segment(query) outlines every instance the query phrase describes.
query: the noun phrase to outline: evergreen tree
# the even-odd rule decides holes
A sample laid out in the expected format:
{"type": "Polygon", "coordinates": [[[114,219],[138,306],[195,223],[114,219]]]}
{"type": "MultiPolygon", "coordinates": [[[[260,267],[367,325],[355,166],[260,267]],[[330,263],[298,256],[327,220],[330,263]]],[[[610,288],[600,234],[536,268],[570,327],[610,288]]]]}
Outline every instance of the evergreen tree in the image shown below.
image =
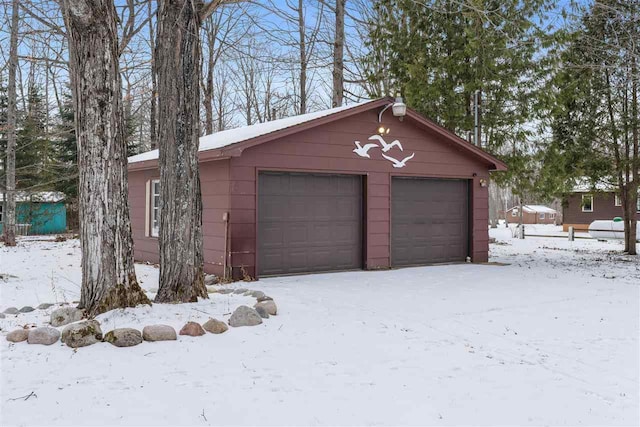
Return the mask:
{"type": "Polygon", "coordinates": [[[515,185],[517,191],[523,192],[531,187],[531,172],[535,166],[532,147],[535,133],[530,124],[536,119],[539,84],[537,82],[544,67],[544,55],[540,54],[545,39],[537,23],[549,6],[548,0],[527,1],[509,0],[451,2],[446,0],[428,0],[422,3],[411,0],[375,0],[374,7],[378,21],[370,23],[370,54],[367,59],[372,87],[385,87],[390,93],[371,93],[372,96],[393,95],[398,92],[404,96],[408,105],[448,129],[470,140],[474,132],[473,100],[477,91],[480,100],[481,124],[480,141],[482,147],[499,156],[509,164],[510,170],[500,178],[515,185]]]}
{"type": "Polygon", "coordinates": [[[46,106],[37,86],[31,85],[28,89],[27,110],[21,113],[22,119],[18,124],[16,158],[16,186],[18,190],[37,191],[50,189],[53,176],[51,168],[52,151],[50,142],[46,133],[45,125],[46,117],[46,106]]]}
{"type": "Polygon", "coordinates": [[[617,189],[622,201],[625,226],[625,249],[635,255],[636,222],[635,217],[640,177],[640,158],[638,153],[640,118],[638,114],[638,99],[640,48],[638,41],[640,33],[640,3],[636,1],[602,0],[587,7],[581,18],[567,36],[566,48],[559,52],[559,62],[562,66],[550,82],[550,114],[553,137],[546,149],[542,179],[551,191],[569,190],[577,180],[587,178],[595,188],[595,183],[604,182],[617,189]]]}

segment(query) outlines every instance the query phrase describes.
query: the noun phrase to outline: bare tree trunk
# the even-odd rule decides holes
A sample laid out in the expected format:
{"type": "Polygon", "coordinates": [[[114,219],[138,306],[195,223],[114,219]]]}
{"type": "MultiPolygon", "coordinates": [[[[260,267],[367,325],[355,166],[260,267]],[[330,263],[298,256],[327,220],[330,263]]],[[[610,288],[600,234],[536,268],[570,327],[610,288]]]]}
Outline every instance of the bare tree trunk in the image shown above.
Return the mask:
{"type": "Polygon", "coordinates": [[[194,302],[198,297],[207,298],[207,293],[204,285],[202,219],[202,207],[198,160],[200,125],[199,111],[200,105],[200,85],[201,61],[199,3],[187,0],[160,0],[157,18],[156,59],[156,68],[158,80],[158,132],[161,203],[160,224],[160,282],[156,302],[194,302]]]}
{"type": "Polygon", "coordinates": [[[307,107],[306,103],[307,101],[306,87],[307,83],[307,70],[308,64],[306,42],[306,31],[304,15],[304,7],[303,0],[298,0],[298,18],[299,40],[300,64],[300,73],[299,80],[300,95],[299,114],[305,114],[307,107]]]}
{"type": "Polygon", "coordinates": [[[344,20],[346,0],[336,0],[335,19],[335,35],[333,61],[333,87],[332,106],[337,107],[342,106],[344,90],[344,41],[345,33],[344,20]]]}
{"type": "Polygon", "coordinates": [[[13,0],[11,26],[9,67],[7,111],[7,137],[6,160],[6,192],[4,222],[3,230],[5,245],[10,246],[16,246],[15,226],[16,220],[16,206],[15,191],[16,187],[15,176],[16,142],[16,105],[17,101],[16,86],[16,71],[18,63],[18,54],[17,49],[18,45],[19,7],[19,0],[13,0]]]}
{"type": "MultiPolygon", "coordinates": [[[[632,156],[631,167],[633,174],[633,179],[631,185],[631,197],[629,217],[630,218],[629,231],[630,238],[628,252],[631,255],[637,255],[637,226],[636,213],[638,210],[638,191],[640,184],[640,163],[639,130],[640,120],[638,108],[638,79],[639,81],[636,55],[632,55],[631,77],[632,81],[632,98],[631,102],[632,112],[632,156]]],[[[635,30],[632,34],[636,35],[635,30]]]]}
{"type": "Polygon", "coordinates": [[[157,148],[157,127],[156,123],[157,113],[157,84],[155,64],[154,35],[152,3],[154,2],[148,0],[148,25],[151,61],[151,82],[152,86],[151,91],[150,114],[150,147],[152,150],[157,148]]]}
{"type": "Polygon", "coordinates": [[[78,148],[80,226],[80,235],[82,254],[82,281],[80,307],[85,308],[90,316],[98,314],[112,309],[150,303],[137,281],[133,261],[133,246],[128,201],[126,142],[124,127],[115,7],[112,0],[63,0],[62,4],[69,42],[70,73],[72,84],[78,148]]]}

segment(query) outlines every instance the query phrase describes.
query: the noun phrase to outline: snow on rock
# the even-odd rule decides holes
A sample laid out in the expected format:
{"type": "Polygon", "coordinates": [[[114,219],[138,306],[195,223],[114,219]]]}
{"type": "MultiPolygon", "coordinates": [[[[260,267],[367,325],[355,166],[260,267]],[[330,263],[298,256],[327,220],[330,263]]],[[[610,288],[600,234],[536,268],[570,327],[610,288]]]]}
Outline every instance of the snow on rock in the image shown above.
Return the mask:
{"type": "MultiPolygon", "coordinates": [[[[102,342],[76,351],[65,346],[32,346],[0,340],[0,425],[85,425],[92,420],[103,425],[609,425],[640,425],[640,264],[638,258],[622,255],[622,243],[577,239],[528,237],[524,240],[513,239],[509,228],[491,229],[497,243],[490,245],[492,265],[469,264],[268,278],[250,284],[277,300],[279,313],[258,327],[231,329],[222,335],[193,338],[181,336],[175,341],[145,342],[125,351],[102,342]],[[11,400],[34,392],[37,398],[11,400]]],[[[20,240],[17,248],[0,247],[0,273],[16,276],[0,282],[0,308],[79,299],[80,257],[76,239],[61,243],[20,240]]],[[[236,306],[255,304],[255,297],[214,293],[207,299],[188,304],[158,304],[114,311],[97,316],[104,330],[162,324],[178,329],[187,321],[202,323],[211,318],[227,321],[236,306]]],[[[0,336],[28,324],[46,325],[51,309],[0,318],[0,336]]],[[[136,265],[136,271],[144,289],[157,288],[158,271],[154,266],[136,265]]]]}

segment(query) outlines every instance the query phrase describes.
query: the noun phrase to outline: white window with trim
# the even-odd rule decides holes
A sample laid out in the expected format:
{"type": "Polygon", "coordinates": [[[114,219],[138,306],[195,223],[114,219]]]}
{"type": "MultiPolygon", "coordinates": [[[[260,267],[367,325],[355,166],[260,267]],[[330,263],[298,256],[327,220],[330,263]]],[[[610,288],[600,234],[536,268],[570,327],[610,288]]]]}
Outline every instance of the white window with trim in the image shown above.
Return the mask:
{"type": "Polygon", "coordinates": [[[512,217],[517,217],[518,215],[518,211],[517,209],[513,209],[512,212],[512,217]]]}
{"type": "Polygon", "coordinates": [[[160,207],[160,180],[152,180],[150,187],[151,192],[150,199],[150,220],[151,224],[150,231],[150,236],[155,237],[159,236],[160,207]]]}
{"type": "Polygon", "coordinates": [[[622,205],[621,196],[619,194],[615,194],[614,199],[614,205],[617,207],[621,207],[622,205]]]}
{"type": "Polygon", "coordinates": [[[555,220],[555,213],[549,213],[549,219],[553,220],[554,218],[555,220]]]}
{"type": "Polygon", "coordinates": [[[584,194],[586,195],[582,195],[582,212],[593,212],[593,195],[589,194],[584,194]]]}
{"type": "Polygon", "coordinates": [[[540,213],[539,215],[539,219],[544,220],[545,218],[545,213],[540,213]]]}

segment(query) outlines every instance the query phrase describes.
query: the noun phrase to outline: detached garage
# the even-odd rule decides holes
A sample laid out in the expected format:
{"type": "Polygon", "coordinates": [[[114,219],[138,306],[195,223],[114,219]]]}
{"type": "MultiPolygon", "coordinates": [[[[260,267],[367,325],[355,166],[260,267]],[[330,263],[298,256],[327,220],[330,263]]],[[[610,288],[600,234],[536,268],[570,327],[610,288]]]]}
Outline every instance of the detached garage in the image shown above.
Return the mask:
{"type": "MultiPolygon", "coordinates": [[[[200,143],[200,168],[202,192],[205,270],[210,273],[238,278],[248,275],[254,277],[315,272],[371,269],[458,262],[486,262],[488,258],[488,171],[506,169],[504,164],[487,153],[408,109],[404,117],[395,117],[387,107],[394,103],[389,98],[367,102],[225,131],[202,137],[200,143]]],[[[159,216],[158,151],[154,150],[129,158],[129,190],[136,259],[158,263],[158,222],[159,216]]]]}

